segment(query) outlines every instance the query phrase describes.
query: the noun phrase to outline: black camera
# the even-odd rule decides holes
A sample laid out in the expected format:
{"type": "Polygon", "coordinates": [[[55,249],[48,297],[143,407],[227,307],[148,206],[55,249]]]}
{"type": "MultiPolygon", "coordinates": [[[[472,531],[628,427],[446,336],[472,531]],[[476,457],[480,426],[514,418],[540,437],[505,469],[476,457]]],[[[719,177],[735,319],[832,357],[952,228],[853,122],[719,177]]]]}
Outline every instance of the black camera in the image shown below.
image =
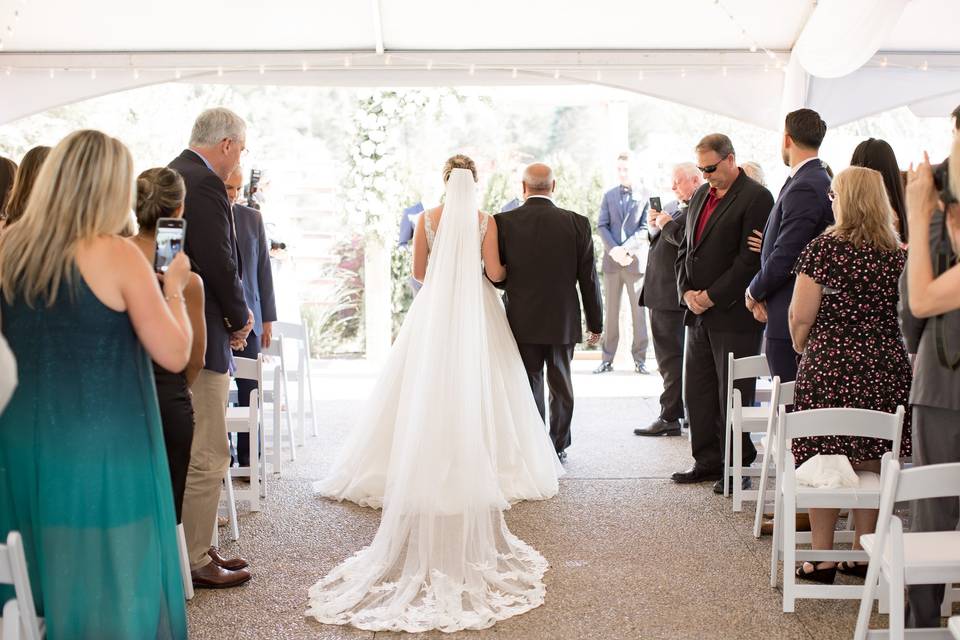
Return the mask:
{"type": "Polygon", "coordinates": [[[261,170],[257,169],[251,169],[249,182],[244,189],[244,197],[247,201],[247,206],[260,211],[260,204],[255,195],[257,193],[262,174],[261,170]]]}
{"type": "Polygon", "coordinates": [[[949,158],[938,165],[933,166],[933,177],[935,189],[939,194],[939,198],[945,206],[958,202],[956,195],[951,191],[949,181],[949,158]]]}

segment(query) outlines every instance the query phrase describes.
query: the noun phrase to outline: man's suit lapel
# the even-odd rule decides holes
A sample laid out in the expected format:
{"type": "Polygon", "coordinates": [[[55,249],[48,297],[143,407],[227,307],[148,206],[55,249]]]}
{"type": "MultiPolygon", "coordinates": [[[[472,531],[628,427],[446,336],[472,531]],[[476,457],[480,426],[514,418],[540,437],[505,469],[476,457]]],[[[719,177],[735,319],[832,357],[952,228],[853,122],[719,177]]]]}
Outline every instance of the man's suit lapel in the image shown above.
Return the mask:
{"type": "MultiPolygon", "coordinates": [[[[704,244],[708,236],[717,223],[720,218],[736,199],[739,194],[740,188],[735,189],[731,189],[720,202],[708,221],[699,242],[695,246],[694,251],[704,244]]],[[[696,226],[693,227],[695,232],[696,226]]],[[[705,197],[704,202],[707,202],[705,197]]],[[[697,217],[699,219],[699,213],[697,217]]]]}

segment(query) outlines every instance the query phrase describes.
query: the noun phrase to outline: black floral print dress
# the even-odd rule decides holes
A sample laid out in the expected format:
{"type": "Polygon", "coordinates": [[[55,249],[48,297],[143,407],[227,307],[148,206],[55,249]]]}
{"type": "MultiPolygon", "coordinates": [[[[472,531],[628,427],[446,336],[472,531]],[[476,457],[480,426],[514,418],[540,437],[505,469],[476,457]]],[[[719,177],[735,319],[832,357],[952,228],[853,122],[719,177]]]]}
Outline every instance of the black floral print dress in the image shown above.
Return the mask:
{"type": "MultiPolygon", "coordinates": [[[[905,250],[887,251],[869,246],[857,247],[845,240],[829,235],[822,235],[812,241],[800,255],[794,272],[805,274],[823,287],[821,303],[799,366],[795,390],[795,410],[844,407],[868,409],[894,413],[899,404],[906,409],[900,456],[911,455],[909,396],[912,377],[911,367],[898,322],[898,281],[906,261],[905,250]]],[[[797,465],[818,453],[826,455],[846,455],[852,464],[881,458],[890,448],[889,440],[861,437],[825,436],[794,439],[792,449],[797,465]]]]}

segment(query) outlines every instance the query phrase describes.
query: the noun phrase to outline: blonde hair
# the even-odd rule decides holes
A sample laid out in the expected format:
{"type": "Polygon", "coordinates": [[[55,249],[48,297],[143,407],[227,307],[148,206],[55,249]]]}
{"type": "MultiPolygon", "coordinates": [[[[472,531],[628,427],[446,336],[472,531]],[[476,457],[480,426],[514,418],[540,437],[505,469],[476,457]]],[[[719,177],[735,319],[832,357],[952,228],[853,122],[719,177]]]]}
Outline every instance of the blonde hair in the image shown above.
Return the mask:
{"type": "Polygon", "coordinates": [[[888,251],[893,251],[899,248],[898,235],[894,226],[894,212],[889,200],[881,174],[875,170],[862,167],[851,166],[837,174],[832,183],[832,188],[836,195],[834,211],[837,222],[827,229],[826,233],[845,239],[857,247],[869,246],[888,251]]]}
{"type": "Polygon", "coordinates": [[[0,237],[0,288],[8,303],[12,303],[17,294],[21,294],[30,307],[40,297],[48,307],[54,305],[62,282],[72,283],[76,249],[79,242],[101,235],[118,234],[125,226],[130,216],[134,191],[132,157],[127,148],[119,141],[95,130],[81,130],[68,135],[51,152],[40,171],[22,218],[0,237]]]}
{"type": "Polygon", "coordinates": [[[477,181],[477,169],[473,160],[468,156],[461,154],[456,154],[448,159],[445,164],[443,170],[443,182],[447,182],[453,170],[458,168],[470,170],[475,181],[477,181]]]}

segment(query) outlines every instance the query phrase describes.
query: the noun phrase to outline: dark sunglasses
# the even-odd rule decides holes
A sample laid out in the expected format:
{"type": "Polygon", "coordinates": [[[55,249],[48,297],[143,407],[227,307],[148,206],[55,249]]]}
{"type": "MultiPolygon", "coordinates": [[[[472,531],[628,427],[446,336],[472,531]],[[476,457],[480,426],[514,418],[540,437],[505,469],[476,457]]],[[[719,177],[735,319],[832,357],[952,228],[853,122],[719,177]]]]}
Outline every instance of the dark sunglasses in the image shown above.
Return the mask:
{"type": "MultiPolygon", "coordinates": [[[[718,162],[714,164],[703,167],[697,167],[700,172],[704,174],[712,174],[717,170],[720,163],[718,162]]],[[[726,160],[724,157],[720,162],[726,160]]]]}

